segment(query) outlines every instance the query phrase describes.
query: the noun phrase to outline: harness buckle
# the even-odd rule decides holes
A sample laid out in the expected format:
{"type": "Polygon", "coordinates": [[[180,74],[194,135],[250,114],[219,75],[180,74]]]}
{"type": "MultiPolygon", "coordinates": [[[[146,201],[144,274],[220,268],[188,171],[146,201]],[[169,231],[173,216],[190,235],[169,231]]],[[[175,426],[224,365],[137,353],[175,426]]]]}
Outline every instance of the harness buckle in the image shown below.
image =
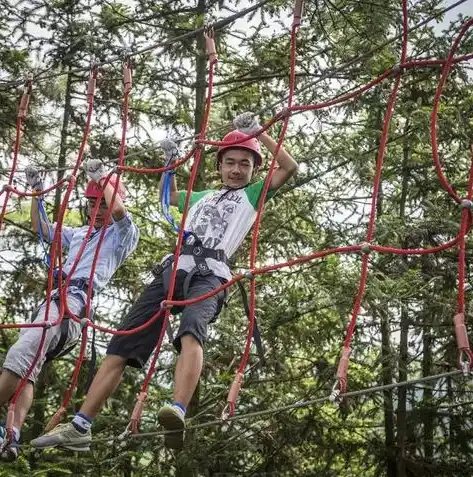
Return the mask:
{"type": "Polygon", "coordinates": [[[160,276],[164,269],[163,265],[161,264],[155,264],[151,270],[152,275],[155,277],[156,277],[160,276]]]}
{"type": "Polygon", "coordinates": [[[196,242],[196,238],[195,235],[191,234],[189,234],[187,238],[185,240],[185,244],[188,245],[194,245],[194,243],[196,242]]]}
{"type": "Polygon", "coordinates": [[[200,262],[196,265],[199,272],[202,275],[207,275],[213,273],[209,268],[206,263],[207,262],[200,262]]]}
{"type": "Polygon", "coordinates": [[[195,246],[193,249],[193,255],[197,256],[198,257],[203,256],[204,252],[204,251],[203,247],[199,246],[195,246]]]}

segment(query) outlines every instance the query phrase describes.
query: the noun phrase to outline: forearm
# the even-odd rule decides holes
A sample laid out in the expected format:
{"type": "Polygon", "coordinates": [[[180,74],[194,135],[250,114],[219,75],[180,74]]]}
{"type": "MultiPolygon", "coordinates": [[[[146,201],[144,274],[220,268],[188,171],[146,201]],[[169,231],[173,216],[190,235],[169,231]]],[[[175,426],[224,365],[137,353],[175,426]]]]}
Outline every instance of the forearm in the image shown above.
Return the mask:
{"type": "MultiPolygon", "coordinates": [[[[115,221],[121,220],[126,214],[126,208],[120,196],[117,191],[114,199],[111,211],[112,216],[115,221]]],[[[104,198],[109,208],[112,202],[112,198],[114,193],[114,189],[113,185],[108,182],[104,189],[104,198]]],[[[106,181],[101,179],[100,182],[103,185],[106,181]]]]}
{"type": "Polygon", "coordinates": [[[270,152],[274,156],[279,167],[285,171],[292,174],[297,170],[297,163],[292,157],[285,149],[283,146],[280,147],[278,153],[275,155],[277,147],[277,142],[272,138],[264,131],[258,138],[261,142],[270,152]]]}
{"type": "Polygon", "coordinates": [[[30,214],[31,218],[31,227],[34,232],[38,233],[39,231],[40,226],[44,237],[49,237],[49,226],[42,220],[39,211],[38,198],[33,196],[31,204],[31,210],[30,214]]]}

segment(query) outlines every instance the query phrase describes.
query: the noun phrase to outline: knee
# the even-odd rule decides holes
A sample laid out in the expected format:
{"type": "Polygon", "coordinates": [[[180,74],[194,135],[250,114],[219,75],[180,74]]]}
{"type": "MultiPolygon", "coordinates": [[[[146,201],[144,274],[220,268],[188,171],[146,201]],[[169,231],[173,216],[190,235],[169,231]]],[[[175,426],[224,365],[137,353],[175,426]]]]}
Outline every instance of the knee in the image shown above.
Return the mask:
{"type": "Polygon", "coordinates": [[[200,342],[194,335],[190,334],[184,334],[180,339],[181,349],[184,351],[191,351],[198,350],[202,349],[202,345],[200,342]]]}
{"type": "Polygon", "coordinates": [[[124,370],[126,366],[127,360],[128,359],[121,356],[111,354],[107,354],[104,359],[102,363],[101,367],[105,367],[110,370],[124,370]]]}

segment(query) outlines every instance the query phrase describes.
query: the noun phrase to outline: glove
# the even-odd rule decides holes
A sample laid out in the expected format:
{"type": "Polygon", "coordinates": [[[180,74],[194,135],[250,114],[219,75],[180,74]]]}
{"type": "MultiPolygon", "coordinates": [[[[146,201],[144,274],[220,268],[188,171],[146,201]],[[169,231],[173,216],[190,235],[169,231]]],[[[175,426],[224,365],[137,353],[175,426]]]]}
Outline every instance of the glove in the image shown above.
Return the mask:
{"type": "Polygon", "coordinates": [[[30,188],[35,190],[38,189],[43,189],[43,182],[40,177],[38,169],[35,166],[29,165],[25,167],[25,171],[26,181],[30,188]]]}
{"type": "Polygon", "coordinates": [[[88,178],[93,181],[97,182],[103,177],[107,175],[106,170],[105,172],[104,166],[101,160],[97,159],[88,159],[84,164],[84,169],[88,178]]]}
{"type": "Polygon", "coordinates": [[[235,128],[248,135],[252,134],[261,128],[259,123],[255,116],[252,112],[245,112],[240,114],[234,118],[233,123],[235,128]]]}
{"type": "Polygon", "coordinates": [[[166,165],[169,165],[176,161],[181,155],[177,145],[173,140],[169,139],[165,139],[160,142],[160,146],[163,150],[165,155],[165,161],[166,165]]]}

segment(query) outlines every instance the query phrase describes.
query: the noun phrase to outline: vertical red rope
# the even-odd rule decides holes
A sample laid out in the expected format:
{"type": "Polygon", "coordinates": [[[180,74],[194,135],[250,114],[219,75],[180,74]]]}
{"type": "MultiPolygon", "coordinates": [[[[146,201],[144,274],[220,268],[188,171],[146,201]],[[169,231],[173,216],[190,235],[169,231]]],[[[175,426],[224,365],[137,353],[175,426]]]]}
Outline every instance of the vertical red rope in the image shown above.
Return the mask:
{"type": "Polygon", "coordinates": [[[16,134],[13,152],[13,162],[8,181],[8,185],[4,187],[0,194],[0,196],[5,192],[5,196],[0,215],[0,230],[1,230],[6,211],[7,205],[11,195],[11,189],[16,171],[18,160],[18,156],[20,148],[23,122],[26,117],[30,98],[32,90],[32,83],[33,79],[32,75],[29,75],[24,88],[24,91],[20,100],[17,116],[16,134]]]}
{"type": "MultiPolygon", "coordinates": [[[[394,86],[390,95],[387,106],[387,110],[384,118],[383,127],[376,163],[376,170],[373,188],[370,213],[366,238],[366,244],[370,244],[374,236],[377,208],[378,196],[381,183],[381,177],[389,131],[390,123],[393,113],[401,80],[401,70],[396,77],[394,86]]],[[[348,367],[350,352],[350,348],[362,302],[365,292],[368,275],[369,255],[369,249],[363,251],[363,253],[359,286],[352,311],[351,318],[347,330],[342,351],[342,355],[337,372],[338,385],[341,393],[346,391],[348,367]]],[[[408,37],[408,23],[407,0],[402,0],[402,13],[403,17],[402,26],[403,31],[401,56],[400,63],[402,64],[406,61],[408,37]]]]}
{"type": "Polygon", "coordinates": [[[434,99],[434,104],[431,116],[431,126],[430,130],[431,134],[432,152],[436,171],[442,186],[447,192],[458,204],[462,201],[453,189],[443,172],[438,152],[437,129],[437,122],[439,105],[442,92],[446,82],[447,77],[454,61],[454,55],[458,47],[461,40],[466,33],[473,25],[473,19],[471,19],[462,25],[462,27],[450,50],[449,54],[442,70],[442,74],[438,85],[434,99]]]}
{"type": "Polygon", "coordinates": [[[471,151],[471,158],[468,183],[466,198],[461,201],[462,209],[462,215],[460,229],[458,236],[458,302],[457,313],[454,318],[454,323],[458,352],[458,362],[459,368],[467,372],[473,367],[473,353],[470,347],[465,321],[465,286],[466,264],[466,236],[471,226],[472,214],[471,216],[473,189],[473,145],[471,151]]]}
{"type": "MultiPolygon", "coordinates": [[[[87,292],[85,316],[81,321],[82,331],[81,345],[79,355],[76,361],[70,384],[64,396],[62,405],[50,421],[46,427],[47,431],[53,429],[61,420],[64,415],[72,397],[74,390],[77,385],[79,375],[86,353],[88,329],[90,323],[93,288],[93,282],[96,267],[107,228],[105,225],[101,229],[92,263],[88,281],[89,285],[87,292]]],[[[120,148],[118,166],[123,165],[126,148],[126,138],[128,119],[130,94],[132,89],[132,80],[131,63],[128,59],[124,64],[123,78],[124,88],[124,96],[122,108],[122,127],[120,148]]],[[[69,272],[64,286],[61,290],[62,294],[61,304],[69,316],[73,316],[73,313],[69,310],[67,302],[67,291],[70,281],[81,258],[84,250],[94,226],[98,209],[100,205],[100,200],[97,200],[92,214],[88,230],[82,242],[78,253],[69,272]]],[[[114,190],[111,201],[104,218],[104,224],[107,224],[110,220],[112,211],[119,185],[118,179],[114,186],[114,190]]],[[[88,96],[88,102],[93,105],[95,89],[95,77],[92,85],[89,81],[88,96]]],[[[103,185],[104,189],[111,179],[113,171],[108,174],[103,185]]],[[[103,190],[100,198],[103,197],[103,190]]]]}
{"type": "MultiPolygon", "coordinates": [[[[61,299],[61,304],[58,311],[60,316],[53,322],[48,322],[51,303],[51,297],[53,285],[53,279],[54,267],[57,260],[59,264],[58,288],[62,286],[62,267],[61,252],[62,248],[61,237],[62,225],[66,209],[70,196],[75,185],[75,181],[76,175],[82,161],[84,150],[90,130],[93,108],[93,101],[90,101],[88,107],[87,118],[82,140],[77,159],[65,194],[60,206],[56,227],[52,242],[50,254],[51,258],[51,265],[48,274],[48,282],[45,315],[45,320],[43,324],[43,331],[34,360],[27,371],[25,375],[20,381],[15,392],[12,397],[9,405],[6,425],[7,431],[7,436],[6,443],[11,441],[13,421],[14,417],[16,403],[32,372],[38,361],[44,347],[46,330],[52,326],[58,326],[62,321],[64,314],[64,305],[61,299]]],[[[91,73],[96,79],[97,72],[95,68],[91,73]]]]}
{"type": "MultiPolygon", "coordinates": [[[[302,13],[302,2],[297,0],[296,5],[294,19],[291,31],[290,50],[290,70],[289,93],[287,109],[282,128],[276,147],[267,177],[259,200],[257,212],[253,228],[251,248],[250,253],[250,270],[253,270],[256,266],[259,232],[265,201],[277,163],[276,158],[284,141],[289,122],[289,109],[292,105],[294,96],[296,81],[296,45],[297,33],[300,22],[300,17],[302,13]]],[[[227,399],[227,405],[223,412],[223,416],[234,414],[237,399],[240,391],[244,373],[249,357],[254,328],[255,319],[256,297],[256,281],[254,275],[250,280],[250,291],[248,328],[245,347],[234,381],[230,389],[227,399]]]]}
{"type": "MultiPolygon", "coordinates": [[[[162,325],[155,351],[149,368],[141,388],[141,392],[138,394],[134,409],[131,417],[129,426],[132,433],[137,433],[138,431],[150,381],[156,370],[156,366],[162,343],[168,324],[171,308],[166,307],[162,325]]],[[[187,218],[192,190],[197,176],[198,168],[202,154],[202,147],[198,147],[195,151],[195,155],[187,190],[184,207],[179,230],[177,244],[174,254],[174,258],[168,291],[167,300],[171,300],[173,296],[178,268],[178,262],[183,241],[185,227],[185,223],[187,218]]],[[[208,89],[203,120],[198,140],[205,138],[211,108],[213,89],[215,66],[218,60],[215,52],[215,48],[209,50],[209,42],[207,42],[207,48],[209,56],[209,68],[208,89]]]]}

